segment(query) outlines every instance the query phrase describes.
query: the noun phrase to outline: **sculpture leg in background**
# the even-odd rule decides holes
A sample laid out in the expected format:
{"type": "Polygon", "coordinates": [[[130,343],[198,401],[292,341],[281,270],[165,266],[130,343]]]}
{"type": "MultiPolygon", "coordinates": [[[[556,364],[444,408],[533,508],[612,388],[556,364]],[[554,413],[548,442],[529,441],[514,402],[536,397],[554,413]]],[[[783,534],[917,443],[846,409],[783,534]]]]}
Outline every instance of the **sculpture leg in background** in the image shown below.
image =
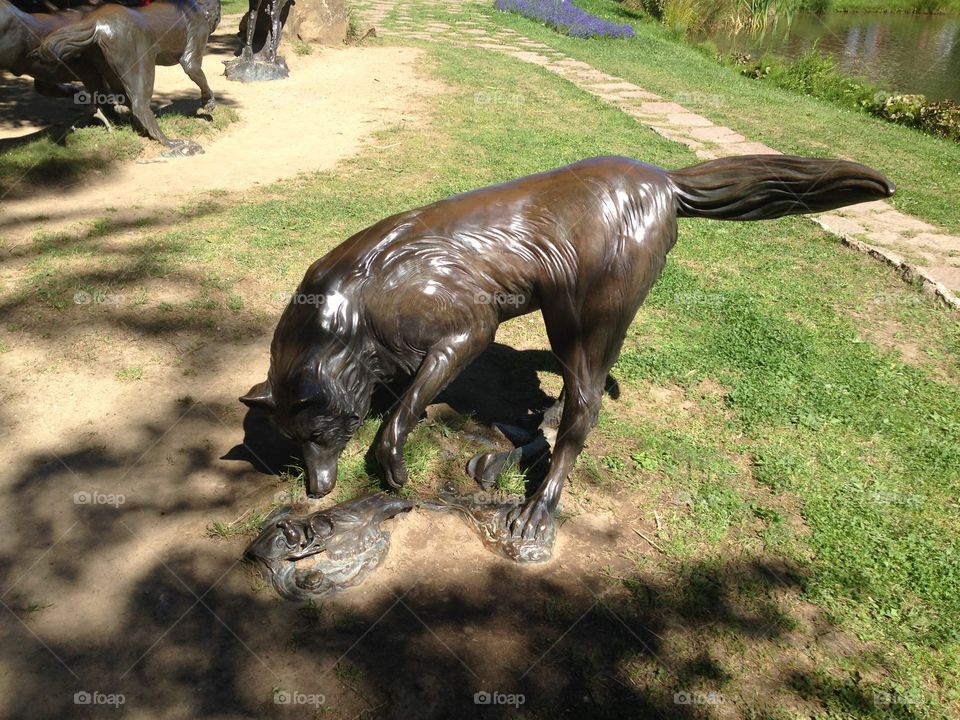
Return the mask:
{"type": "Polygon", "coordinates": [[[513,466],[525,468],[545,457],[552,448],[556,437],[556,432],[564,405],[563,392],[560,397],[553,406],[546,410],[536,432],[532,434],[522,429],[500,423],[493,425],[517,446],[512,451],[478,453],[470,459],[466,468],[468,475],[478,481],[485,490],[489,490],[506,468],[513,466]]]}
{"type": "Polygon", "coordinates": [[[289,76],[289,70],[284,59],[277,55],[282,27],[282,13],[289,0],[270,0],[270,26],[266,44],[261,52],[254,54],[253,45],[256,27],[263,0],[258,0],[255,7],[251,10],[247,18],[246,43],[239,57],[233,60],[225,62],[225,75],[228,80],[244,82],[266,81],[283,79],[289,76]]]}

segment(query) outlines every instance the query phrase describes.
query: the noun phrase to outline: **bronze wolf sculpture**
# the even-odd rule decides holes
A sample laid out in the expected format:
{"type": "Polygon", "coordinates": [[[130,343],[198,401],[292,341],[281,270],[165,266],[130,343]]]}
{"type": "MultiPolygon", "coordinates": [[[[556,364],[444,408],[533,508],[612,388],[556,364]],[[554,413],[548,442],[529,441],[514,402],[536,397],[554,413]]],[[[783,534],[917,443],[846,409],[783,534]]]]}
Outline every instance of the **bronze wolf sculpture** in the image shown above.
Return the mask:
{"type": "Polygon", "coordinates": [[[302,444],[309,496],[324,496],[335,486],[338,456],[367,414],[375,384],[405,375],[413,377],[383,425],[374,449],[388,483],[395,488],[406,483],[403,444],[433,398],[493,341],[499,323],[540,308],[553,352],[562,366],[562,413],[549,467],[541,486],[507,517],[507,528],[517,538],[535,538],[546,533],[564,483],[597,417],[606,380],[633,318],[661,271],[678,235],[677,217],[753,220],[826,210],[890,196],[895,188],[881,173],[853,162],[771,155],[727,157],[672,172],[623,157],[600,157],[453,197],[384,219],[352,237],[310,267],[274,331],[268,379],[250,390],[241,402],[268,410],[280,429],[302,444]]]}
{"type": "Polygon", "coordinates": [[[188,76],[200,89],[204,112],[211,113],[215,101],[201,66],[203,55],[209,35],[217,28],[220,18],[220,0],[161,0],[138,9],[112,4],[102,6],[80,20],[52,33],[45,39],[38,52],[49,63],[63,62],[76,57],[82,57],[95,65],[101,79],[100,91],[123,97],[137,123],[148,136],[170,148],[177,154],[188,155],[203,151],[198,144],[189,141],[168,138],[160,129],[150,105],[154,87],[156,65],[180,65],[188,76]]]}

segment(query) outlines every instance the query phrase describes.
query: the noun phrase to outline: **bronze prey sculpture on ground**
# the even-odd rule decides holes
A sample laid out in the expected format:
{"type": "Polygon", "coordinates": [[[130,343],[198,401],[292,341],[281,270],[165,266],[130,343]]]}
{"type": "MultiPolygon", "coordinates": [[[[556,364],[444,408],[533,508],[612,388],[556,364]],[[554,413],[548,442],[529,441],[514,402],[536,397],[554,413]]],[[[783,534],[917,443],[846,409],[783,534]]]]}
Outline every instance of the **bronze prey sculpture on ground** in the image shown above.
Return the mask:
{"type": "Polygon", "coordinates": [[[80,58],[95,65],[100,78],[100,91],[122,97],[137,122],[148,136],[170,148],[168,155],[191,155],[202,152],[202,148],[192,141],[168,138],[162,131],[150,106],[153,93],[156,65],[168,66],[178,64],[201,91],[202,112],[212,113],[215,100],[202,69],[202,60],[208,37],[218,26],[220,18],[220,0],[159,0],[139,9],[113,4],[104,5],[75,22],[48,35],[38,50],[41,56],[51,66],[80,58]]]}
{"type": "Polygon", "coordinates": [[[883,175],[865,166],[839,160],[763,155],[723,158],[672,172],[624,157],[602,157],[452,197],[421,208],[393,215],[358,233],[312,265],[282,315],[273,337],[268,377],[240,400],[270,412],[277,426],[302,445],[310,497],[326,496],[336,484],[338,456],[367,414],[375,385],[404,375],[413,377],[384,423],[374,449],[389,485],[399,487],[407,481],[403,444],[433,398],[492,342],[500,322],[540,309],[551,346],[563,369],[562,411],[549,467],[541,486],[521,505],[505,506],[501,526],[517,541],[549,536],[563,484],[596,421],[607,375],[617,358],[629,324],[660,273],[677,238],[677,217],[754,220],[821,211],[891,196],[895,187],[883,175]]]}
{"type": "Polygon", "coordinates": [[[390,534],[379,527],[383,521],[414,508],[414,502],[382,493],[378,493],[348,501],[303,517],[294,517],[292,505],[279,508],[266,519],[260,534],[248,547],[245,555],[249,560],[257,562],[280,595],[290,600],[303,600],[330,594],[360,583],[382,562],[388,551],[390,534]]]}

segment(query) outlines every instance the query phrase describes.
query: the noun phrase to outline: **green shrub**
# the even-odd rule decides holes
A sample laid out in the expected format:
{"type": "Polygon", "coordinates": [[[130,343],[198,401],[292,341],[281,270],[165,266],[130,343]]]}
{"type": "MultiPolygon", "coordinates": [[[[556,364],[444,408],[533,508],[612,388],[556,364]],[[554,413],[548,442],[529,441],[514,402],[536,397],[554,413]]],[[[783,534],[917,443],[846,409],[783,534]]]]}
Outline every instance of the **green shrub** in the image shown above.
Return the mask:
{"type": "Polygon", "coordinates": [[[869,99],[875,92],[873,88],[865,83],[845,77],[838,72],[831,56],[821,54],[814,48],[789,64],[773,64],[770,79],[781,87],[853,107],[857,106],[861,101],[869,99]]]}
{"type": "Polygon", "coordinates": [[[771,66],[762,62],[754,61],[752,57],[749,53],[743,53],[736,51],[730,54],[729,59],[732,64],[737,67],[741,74],[752,79],[763,79],[769,76],[772,70],[771,66]]]}
{"type": "Polygon", "coordinates": [[[921,108],[919,119],[919,129],[931,134],[938,134],[956,141],[960,142],[960,104],[947,100],[927,104],[921,108]]]}
{"type": "Polygon", "coordinates": [[[702,35],[717,25],[718,19],[724,12],[724,8],[731,5],[734,0],[643,0],[647,2],[657,2],[660,6],[659,20],[678,36],[691,36],[702,35]]]}
{"type": "Polygon", "coordinates": [[[877,93],[870,107],[871,112],[883,118],[896,123],[915,127],[919,125],[920,112],[926,101],[924,95],[888,95],[884,93],[877,93]]]}
{"type": "Polygon", "coordinates": [[[664,0],[624,0],[623,5],[632,10],[636,10],[645,13],[658,20],[663,19],[663,6],[664,0]]]}
{"type": "Polygon", "coordinates": [[[749,54],[733,53],[724,62],[734,65],[744,75],[753,79],[769,80],[784,88],[830,101],[843,106],[866,111],[885,120],[918,129],[928,134],[940,136],[960,142],[960,104],[949,100],[930,102],[922,95],[910,94],[892,94],[877,90],[866,82],[846,77],[839,73],[832,58],[819,53],[814,49],[789,63],[765,57],[758,63],[749,54]]]}
{"type": "Polygon", "coordinates": [[[960,104],[947,100],[929,103],[923,95],[894,95],[878,92],[871,101],[864,103],[863,107],[871,113],[886,120],[918,129],[928,134],[941,136],[960,142],[960,104]]]}
{"type": "Polygon", "coordinates": [[[798,0],[796,7],[797,11],[813,13],[819,16],[825,14],[830,10],[831,4],[831,0],[798,0]]]}

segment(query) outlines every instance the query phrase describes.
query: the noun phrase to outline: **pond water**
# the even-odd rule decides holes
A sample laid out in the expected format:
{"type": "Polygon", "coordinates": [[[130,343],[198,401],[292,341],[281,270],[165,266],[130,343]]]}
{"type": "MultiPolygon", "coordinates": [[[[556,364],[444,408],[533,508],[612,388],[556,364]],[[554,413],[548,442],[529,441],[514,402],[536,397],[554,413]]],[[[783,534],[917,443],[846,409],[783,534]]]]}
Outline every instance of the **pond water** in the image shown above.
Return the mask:
{"type": "Polygon", "coordinates": [[[832,55],[841,71],[846,75],[863,78],[885,90],[925,94],[930,100],[949,99],[960,102],[960,17],[896,14],[835,13],[822,16],[802,15],[795,17],[788,29],[783,21],[762,38],[751,38],[745,32],[734,36],[710,36],[722,52],[737,50],[751,53],[756,59],[763,51],[789,58],[796,58],[816,45],[820,52],[832,55]]]}

